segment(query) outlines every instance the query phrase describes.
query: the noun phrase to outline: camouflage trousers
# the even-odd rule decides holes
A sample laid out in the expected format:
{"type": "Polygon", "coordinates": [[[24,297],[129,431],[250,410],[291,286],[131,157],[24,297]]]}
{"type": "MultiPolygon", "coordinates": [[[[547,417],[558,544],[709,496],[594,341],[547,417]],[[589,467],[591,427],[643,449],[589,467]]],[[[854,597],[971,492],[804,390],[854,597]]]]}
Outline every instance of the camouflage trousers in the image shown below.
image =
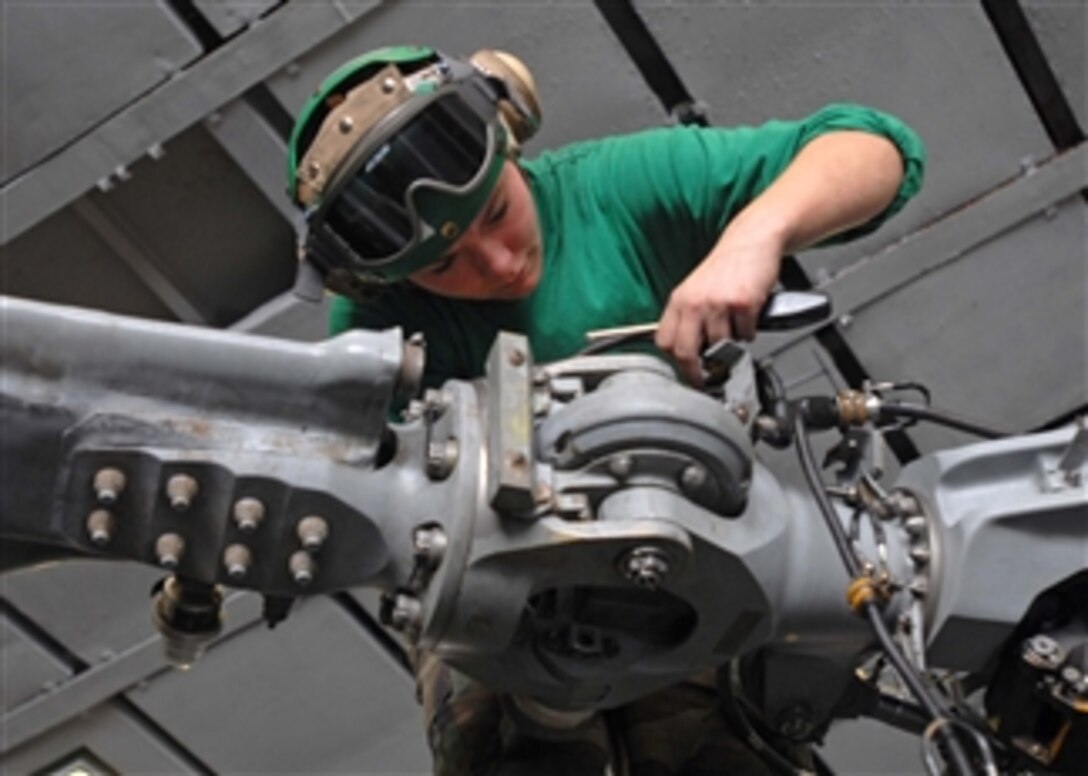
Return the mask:
{"type": "MultiPolygon", "coordinates": [[[[750,774],[758,776],[775,772],[737,735],[720,709],[716,678],[713,672],[692,678],[605,713],[597,713],[572,729],[553,734],[519,724],[519,716],[510,701],[427,654],[414,655],[418,691],[436,776],[600,776],[627,772],[636,776],[705,776],[725,774],[750,774]]],[[[791,756],[805,758],[805,752],[794,746],[791,756]]]]}

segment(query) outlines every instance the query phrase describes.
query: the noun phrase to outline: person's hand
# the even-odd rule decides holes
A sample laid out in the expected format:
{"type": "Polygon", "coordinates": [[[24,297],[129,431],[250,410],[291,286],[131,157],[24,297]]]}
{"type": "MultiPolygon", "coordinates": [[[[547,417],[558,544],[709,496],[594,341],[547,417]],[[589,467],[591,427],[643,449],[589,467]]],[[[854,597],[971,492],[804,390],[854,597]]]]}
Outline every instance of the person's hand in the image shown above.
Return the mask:
{"type": "Polygon", "coordinates": [[[702,385],[700,354],[707,345],[726,339],[751,341],[755,336],[758,316],[777,280],[784,244],[771,232],[747,229],[735,223],[723,235],[713,250],[673,291],[659,322],[655,342],[658,348],[672,356],[684,377],[693,385],[702,385]]]}

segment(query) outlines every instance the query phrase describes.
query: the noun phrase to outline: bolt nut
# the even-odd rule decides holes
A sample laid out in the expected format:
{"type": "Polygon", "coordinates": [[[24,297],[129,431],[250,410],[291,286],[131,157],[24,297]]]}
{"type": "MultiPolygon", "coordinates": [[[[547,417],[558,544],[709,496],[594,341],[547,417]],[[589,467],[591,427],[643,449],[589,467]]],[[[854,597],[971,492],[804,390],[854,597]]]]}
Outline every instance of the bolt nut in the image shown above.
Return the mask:
{"type": "Polygon", "coordinates": [[[307,586],[313,582],[316,570],[316,565],[312,556],[304,550],[298,550],[290,556],[288,565],[291,576],[296,585],[303,587],[307,586]]]}
{"type": "Polygon", "coordinates": [[[928,548],[924,546],[914,546],[909,551],[909,555],[915,566],[920,567],[927,565],[930,559],[931,554],[928,548]]]}
{"type": "Polygon", "coordinates": [[[190,508],[199,490],[198,482],[192,477],[185,474],[178,474],[171,477],[166,484],[166,495],[171,508],[178,512],[185,512],[190,508]]]}
{"type": "Polygon", "coordinates": [[[400,632],[418,629],[422,623],[422,603],[416,598],[405,593],[396,594],[390,618],[392,627],[400,632]]]}
{"type": "Polygon", "coordinates": [[[413,533],[413,545],[414,555],[417,561],[426,568],[431,569],[438,567],[443,559],[448,546],[448,538],[444,530],[438,526],[422,526],[416,528],[413,533]]]}
{"type": "Polygon", "coordinates": [[[159,565],[170,570],[177,568],[185,549],[185,541],[181,536],[175,533],[166,533],[159,536],[156,542],[155,551],[159,565]]]}
{"type": "Polygon", "coordinates": [[[655,590],[662,585],[669,572],[668,555],[654,547],[640,547],[631,551],[624,556],[620,566],[626,578],[638,586],[650,590],[655,590]]]}
{"type": "Polygon", "coordinates": [[[115,529],[115,521],[113,515],[108,511],[104,509],[99,509],[92,512],[88,517],[86,523],[86,527],[88,535],[92,542],[100,547],[108,544],[112,538],[113,533],[115,529]]]}
{"type": "Polygon", "coordinates": [[[254,532],[265,517],[266,510],[264,504],[256,498],[248,497],[239,500],[235,503],[232,512],[233,518],[239,530],[243,533],[249,534],[254,532]]]}
{"type": "Polygon", "coordinates": [[[297,526],[297,535],[304,549],[310,552],[315,552],[321,548],[329,534],[329,528],[325,519],[319,516],[308,516],[300,520],[297,526]]]}
{"type": "Polygon", "coordinates": [[[224,566],[229,577],[233,580],[240,580],[246,577],[252,562],[252,554],[247,546],[240,544],[232,544],[225,549],[223,559],[224,566]]]}
{"type": "Polygon", "coordinates": [[[909,517],[904,521],[904,526],[908,534],[914,537],[919,537],[924,535],[927,529],[927,521],[924,516],[915,514],[909,517]]]}
{"type": "Polygon", "coordinates": [[[110,467],[99,470],[95,475],[93,481],[93,487],[96,499],[101,505],[110,506],[116,503],[126,485],[126,478],[123,472],[118,469],[110,467]]]}
{"type": "Polygon", "coordinates": [[[699,490],[706,484],[708,477],[706,469],[701,464],[693,463],[685,467],[681,473],[680,478],[680,485],[683,490],[688,493],[699,490]]]}
{"type": "Polygon", "coordinates": [[[608,464],[609,472],[618,480],[626,480],[632,473],[634,466],[634,459],[628,454],[619,453],[614,455],[609,459],[608,464]]]}
{"type": "Polygon", "coordinates": [[[1022,658],[1024,662],[1035,667],[1045,669],[1056,669],[1063,663],[1066,657],[1066,652],[1058,642],[1050,636],[1040,634],[1029,638],[1023,643],[1022,652],[1022,658]]]}
{"type": "Polygon", "coordinates": [[[452,437],[444,441],[431,441],[428,446],[426,464],[425,468],[428,477],[434,480],[439,480],[447,478],[457,463],[459,451],[457,440],[452,437]]]}

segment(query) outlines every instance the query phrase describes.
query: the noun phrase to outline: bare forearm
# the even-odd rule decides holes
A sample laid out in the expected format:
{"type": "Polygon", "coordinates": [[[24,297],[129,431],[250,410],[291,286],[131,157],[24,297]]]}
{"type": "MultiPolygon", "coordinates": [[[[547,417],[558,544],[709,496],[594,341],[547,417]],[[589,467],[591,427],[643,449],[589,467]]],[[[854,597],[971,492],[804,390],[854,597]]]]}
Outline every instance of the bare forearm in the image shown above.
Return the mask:
{"type": "Polygon", "coordinates": [[[821,136],[806,145],[790,165],[773,184],[734,219],[724,233],[747,231],[778,241],[783,252],[797,251],[842,231],[863,224],[883,211],[895,197],[903,177],[903,165],[896,146],[884,137],[856,131],[842,131],[821,136]]]}

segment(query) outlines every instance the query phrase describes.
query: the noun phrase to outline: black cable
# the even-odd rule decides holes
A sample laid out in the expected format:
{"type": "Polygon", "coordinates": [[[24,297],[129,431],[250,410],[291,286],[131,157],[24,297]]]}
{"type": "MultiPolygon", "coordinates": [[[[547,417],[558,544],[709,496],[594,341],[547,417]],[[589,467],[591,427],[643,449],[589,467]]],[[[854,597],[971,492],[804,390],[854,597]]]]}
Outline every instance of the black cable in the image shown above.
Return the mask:
{"type": "MultiPolygon", "coordinates": [[[[802,469],[850,577],[855,580],[861,573],[860,563],[850,550],[848,538],[822,485],[808,438],[803,413],[794,412],[794,433],[802,469]]],[[[883,650],[915,698],[932,720],[937,721],[945,718],[942,710],[924,685],[921,679],[896,646],[882,618],[881,611],[873,599],[862,604],[862,610],[883,650]]],[[[960,743],[946,724],[940,727],[938,734],[942,739],[958,773],[969,776],[971,772],[969,762],[960,743]]]]}
{"type": "Polygon", "coordinates": [[[924,420],[976,435],[988,439],[1000,439],[1008,437],[1010,433],[988,427],[969,419],[941,410],[937,410],[927,406],[908,403],[883,403],[880,409],[880,416],[881,420],[892,418],[901,419],[924,420]]]}
{"type": "Polygon", "coordinates": [[[819,472],[808,438],[803,412],[793,412],[793,426],[795,441],[803,474],[816,500],[823,518],[831,534],[839,554],[851,579],[858,577],[861,572],[861,566],[851,550],[848,536],[838,519],[829,497],[820,479],[819,472]]]}

